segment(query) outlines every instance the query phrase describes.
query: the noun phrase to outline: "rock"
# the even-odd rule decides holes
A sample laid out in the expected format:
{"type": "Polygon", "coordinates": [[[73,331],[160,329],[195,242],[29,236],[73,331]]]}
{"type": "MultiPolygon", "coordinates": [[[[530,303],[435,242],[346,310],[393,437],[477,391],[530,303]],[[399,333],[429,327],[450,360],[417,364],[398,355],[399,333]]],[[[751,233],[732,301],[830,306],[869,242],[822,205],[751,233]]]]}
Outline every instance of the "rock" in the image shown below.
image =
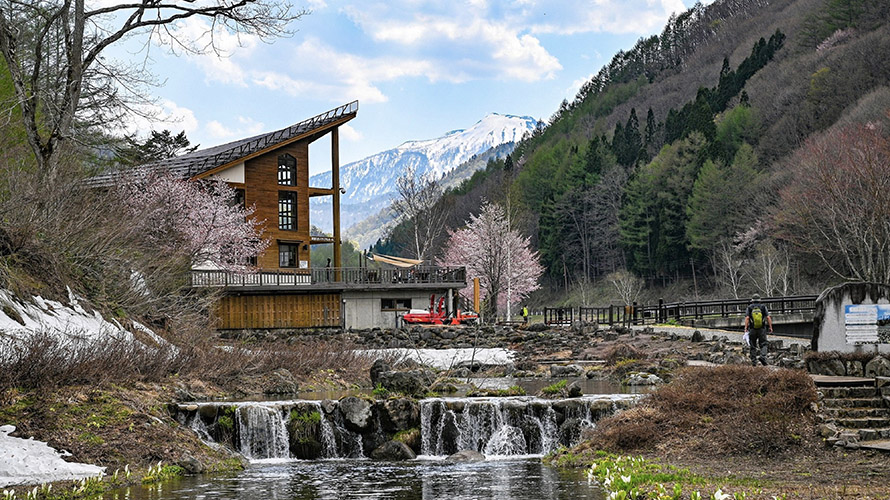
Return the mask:
{"type": "Polygon", "coordinates": [[[702,333],[700,331],[696,330],[695,330],[692,335],[691,340],[692,342],[696,342],[696,343],[704,341],[704,337],[702,333]]]}
{"type": "Polygon", "coordinates": [[[549,326],[543,323],[533,323],[525,327],[525,330],[532,332],[541,332],[549,330],[550,328],[549,326]]]}
{"type": "Polygon", "coordinates": [[[462,450],[449,456],[446,459],[447,462],[455,463],[462,462],[475,462],[484,461],[485,457],[483,454],[473,450],[462,450]]]}
{"type": "Polygon", "coordinates": [[[186,455],[175,464],[183,468],[186,474],[199,474],[203,473],[206,469],[205,465],[200,461],[190,455],[186,455]]]}
{"type": "Polygon", "coordinates": [[[367,429],[370,422],[372,413],[371,408],[371,402],[354,396],[349,396],[340,400],[339,408],[347,424],[347,427],[351,427],[355,431],[362,431],[367,429]]]}
{"type": "Polygon", "coordinates": [[[885,377],[890,376],[890,360],[880,355],[875,357],[865,365],[865,377],[885,377]]]}
{"type": "Polygon", "coordinates": [[[808,361],[808,369],[810,373],[820,375],[842,376],[846,375],[846,369],[843,362],[836,358],[834,359],[828,359],[820,360],[816,359],[808,361]]]}
{"type": "Polygon", "coordinates": [[[416,458],[416,455],[408,445],[402,442],[392,440],[386,442],[373,450],[370,455],[372,459],[381,460],[390,460],[394,461],[403,460],[410,460],[416,458]]]}
{"type": "Polygon", "coordinates": [[[574,364],[567,365],[550,365],[550,372],[552,377],[577,377],[581,376],[585,373],[583,369],[580,365],[574,364]]]}
{"type": "Polygon", "coordinates": [[[845,362],[846,374],[847,376],[856,377],[862,377],[864,374],[864,370],[862,362],[857,360],[851,360],[845,362]]]}
{"type": "Polygon", "coordinates": [[[394,433],[420,426],[420,409],[419,405],[416,401],[405,398],[391,399],[378,404],[379,411],[381,420],[381,424],[386,432],[394,433]]]}
{"type": "Polygon", "coordinates": [[[437,333],[439,337],[447,340],[452,340],[458,337],[459,333],[453,330],[449,329],[446,329],[441,331],[437,331],[437,333]]]}
{"type": "Polygon", "coordinates": [[[603,337],[605,341],[615,341],[617,340],[619,335],[618,332],[612,331],[605,331],[603,337]]]}
{"type": "Polygon", "coordinates": [[[286,369],[282,368],[272,372],[269,376],[267,384],[263,391],[266,394],[291,394],[299,391],[299,385],[295,377],[286,369]]]}
{"type": "Polygon", "coordinates": [[[218,412],[218,406],[211,404],[205,404],[198,407],[198,413],[203,421],[206,423],[210,423],[214,422],[217,418],[218,412]]]}
{"type": "Polygon", "coordinates": [[[321,407],[325,414],[331,414],[338,409],[338,405],[337,401],[326,399],[321,401],[321,407]]]}
{"type": "Polygon", "coordinates": [[[646,386],[662,384],[664,381],[656,375],[643,372],[636,372],[630,374],[624,382],[626,385],[633,386],[646,386]]]}
{"type": "Polygon", "coordinates": [[[837,433],[838,429],[834,424],[829,423],[827,424],[821,424],[817,427],[817,431],[820,436],[824,438],[828,438],[833,436],[837,433]]]}
{"type": "Polygon", "coordinates": [[[286,424],[290,451],[293,457],[305,460],[309,460],[321,458],[324,446],[318,441],[318,437],[321,433],[321,414],[313,407],[302,406],[293,409],[290,413],[290,417],[286,424]]]}
{"type": "Polygon", "coordinates": [[[388,391],[401,393],[407,395],[417,395],[426,392],[427,384],[423,372],[416,370],[402,372],[396,371],[383,372],[379,374],[378,382],[388,391]]]}
{"type": "Polygon", "coordinates": [[[568,397],[573,398],[582,397],[583,393],[581,386],[578,381],[574,381],[567,387],[568,397]]]}
{"type": "Polygon", "coordinates": [[[391,365],[382,359],[376,359],[370,369],[370,377],[372,386],[376,387],[379,381],[380,374],[384,372],[388,372],[392,370],[391,365]]]}

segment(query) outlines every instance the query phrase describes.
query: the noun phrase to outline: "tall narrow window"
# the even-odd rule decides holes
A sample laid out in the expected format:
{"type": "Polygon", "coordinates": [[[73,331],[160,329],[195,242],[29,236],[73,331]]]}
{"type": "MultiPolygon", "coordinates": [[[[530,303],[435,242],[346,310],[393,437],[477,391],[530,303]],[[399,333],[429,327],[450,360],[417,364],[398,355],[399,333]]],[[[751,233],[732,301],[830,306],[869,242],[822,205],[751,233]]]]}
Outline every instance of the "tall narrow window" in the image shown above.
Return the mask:
{"type": "Polygon", "coordinates": [[[296,193],[288,191],[279,191],[279,230],[296,230],[296,193]]]}
{"type": "Polygon", "coordinates": [[[286,267],[296,267],[297,257],[298,245],[292,244],[279,243],[279,267],[285,268],[286,267]]]}
{"type": "Polygon", "coordinates": [[[296,186],[296,159],[289,154],[283,154],[278,157],[278,184],[286,186],[296,186]]]}

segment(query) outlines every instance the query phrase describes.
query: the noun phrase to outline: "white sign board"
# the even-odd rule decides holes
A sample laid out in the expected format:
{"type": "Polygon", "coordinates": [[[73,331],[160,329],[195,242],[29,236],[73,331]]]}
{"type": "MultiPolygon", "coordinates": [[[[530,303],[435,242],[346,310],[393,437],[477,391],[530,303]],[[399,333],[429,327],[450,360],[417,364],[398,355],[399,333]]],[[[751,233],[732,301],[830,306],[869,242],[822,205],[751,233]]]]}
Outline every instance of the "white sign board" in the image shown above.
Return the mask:
{"type": "Polygon", "coordinates": [[[845,324],[846,340],[848,344],[869,344],[890,343],[890,304],[880,304],[862,305],[845,305],[845,324]]]}

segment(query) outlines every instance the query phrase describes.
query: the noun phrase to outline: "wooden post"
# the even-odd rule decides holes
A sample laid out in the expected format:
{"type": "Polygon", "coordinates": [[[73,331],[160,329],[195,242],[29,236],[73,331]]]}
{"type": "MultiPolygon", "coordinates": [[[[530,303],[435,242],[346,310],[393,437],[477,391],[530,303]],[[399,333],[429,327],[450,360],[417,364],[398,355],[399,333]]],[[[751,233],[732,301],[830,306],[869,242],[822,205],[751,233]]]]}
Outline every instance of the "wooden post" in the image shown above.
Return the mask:
{"type": "Polygon", "coordinates": [[[332,209],[333,233],[333,259],[335,270],[335,280],[340,282],[341,254],[340,227],[340,198],[339,169],[339,127],[334,127],[331,132],[332,192],[333,190],[332,209]]]}

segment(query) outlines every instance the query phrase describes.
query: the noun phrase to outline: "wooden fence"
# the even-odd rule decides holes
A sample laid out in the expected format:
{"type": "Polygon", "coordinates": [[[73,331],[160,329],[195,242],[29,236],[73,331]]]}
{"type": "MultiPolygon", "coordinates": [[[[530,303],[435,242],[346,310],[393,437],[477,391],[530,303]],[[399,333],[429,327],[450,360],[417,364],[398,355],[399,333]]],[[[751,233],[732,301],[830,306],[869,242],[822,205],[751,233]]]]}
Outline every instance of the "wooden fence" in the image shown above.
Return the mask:
{"type": "MultiPolygon", "coordinates": [[[[639,305],[635,303],[629,306],[581,307],[576,310],[572,308],[545,308],[545,324],[572,324],[575,320],[585,322],[594,322],[605,325],[634,325],[666,323],[673,320],[679,323],[690,320],[714,318],[744,317],[747,307],[751,303],[750,299],[730,299],[722,300],[666,303],[662,301],[652,305],[639,305]]],[[[766,305],[771,314],[813,313],[817,295],[803,296],[776,297],[764,298],[759,301],[766,305]]]]}

